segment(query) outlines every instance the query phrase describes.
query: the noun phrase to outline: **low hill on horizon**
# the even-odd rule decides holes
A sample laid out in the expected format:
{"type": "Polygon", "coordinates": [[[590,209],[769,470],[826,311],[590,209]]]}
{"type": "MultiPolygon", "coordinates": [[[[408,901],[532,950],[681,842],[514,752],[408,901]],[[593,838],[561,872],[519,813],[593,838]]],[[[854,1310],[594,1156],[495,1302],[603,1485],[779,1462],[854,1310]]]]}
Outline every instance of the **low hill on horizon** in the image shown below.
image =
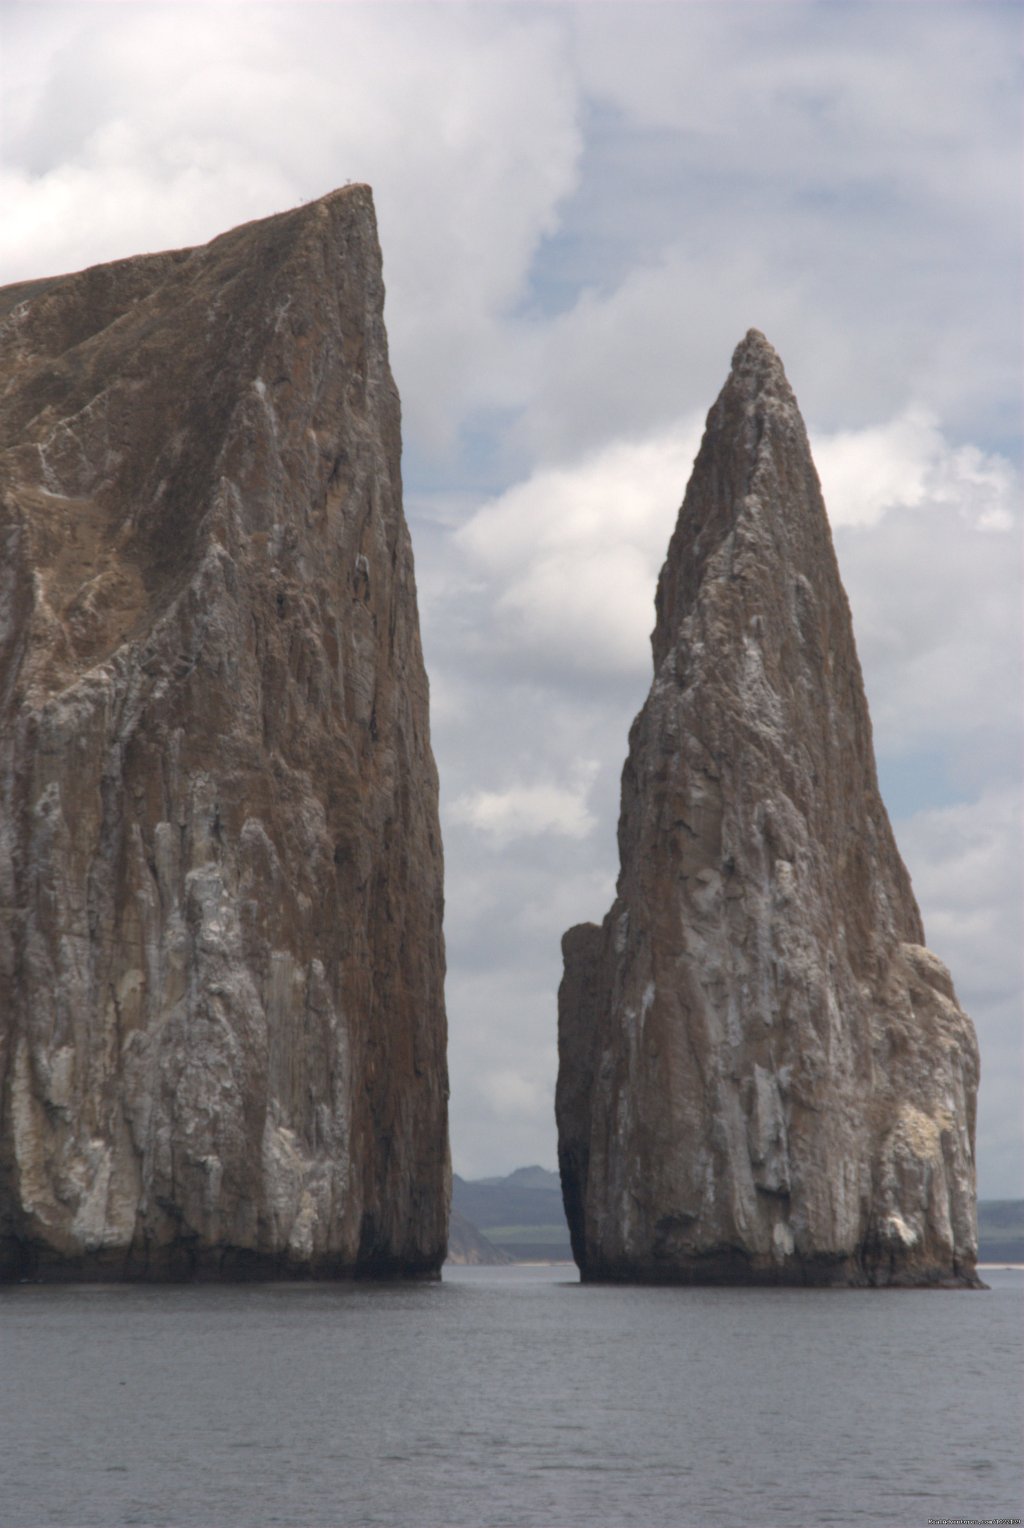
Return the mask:
{"type": "Polygon", "coordinates": [[[560,1178],[558,1172],[535,1165],[517,1168],[507,1175],[486,1177],[474,1180],[461,1180],[474,1185],[496,1186],[501,1185],[519,1188],[534,1188],[561,1193],[560,1178]]]}
{"type": "Polygon", "coordinates": [[[481,1231],[490,1243],[517,1261],[571,1261],[572,1257],[558,1174],[536,1165],[516,1169],[505,1177],[467,1180],[453,1173],[452,1208],[481,1231]]]}
{"type": "Polygon", "coordinates": [[[1024,1263],[1024,1199],[1011,1200],[982,1200],[978,1201],[979,1263],[1024,1263]]]}

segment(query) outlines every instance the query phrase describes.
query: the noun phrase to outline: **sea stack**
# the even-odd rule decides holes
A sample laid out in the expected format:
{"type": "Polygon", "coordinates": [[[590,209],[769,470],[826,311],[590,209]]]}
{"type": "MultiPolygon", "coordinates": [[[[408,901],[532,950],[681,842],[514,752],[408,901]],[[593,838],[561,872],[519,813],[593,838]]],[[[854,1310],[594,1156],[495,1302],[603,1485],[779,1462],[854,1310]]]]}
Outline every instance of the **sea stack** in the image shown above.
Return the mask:
{"type": "Polygon", "coordinates": [[[602,924],[573,927],[563,938],[565,972],[560,992],[557,1109],[562,1185],[575,1256],[584,1279],[692,1283],[976,1286],[974,1139],[978,1058],[973,1026],[958,1005],[949,974],[925,945],[920,915],[879,793],[869,719],[847,603],[803,423],[779,359],[760,332],[750,331],[735,352],[731,373],[711,413],[657,587],[653,687],[630,732],[618,834],[621,865],[616,901],[602,924]]]}
{"type": "Polygon", "coordinates": [[[441,841],[410,541],[401,503],[399,400],[388,364],[380,254],[370,189],[353,185],[293,211],[239,228],[200,248],[149,255],[0,290],[4,381],[0,427],[0,1278],[435,1277],[445,1256],[449,1186],[441,841]]]}

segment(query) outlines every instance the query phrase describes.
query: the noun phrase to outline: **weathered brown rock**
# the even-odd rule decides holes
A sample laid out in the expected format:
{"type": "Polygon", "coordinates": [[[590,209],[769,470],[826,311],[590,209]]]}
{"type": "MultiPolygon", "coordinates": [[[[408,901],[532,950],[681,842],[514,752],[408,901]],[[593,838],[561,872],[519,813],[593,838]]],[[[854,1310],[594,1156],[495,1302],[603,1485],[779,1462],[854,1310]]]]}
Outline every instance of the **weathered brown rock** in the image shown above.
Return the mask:
{"type": "Polygon", "coordinates": [[[401,507],[399,402],[388,364],[379,251],[370,190],[355,185],[295,211],[232,231],[203,248],[146,256],[0,291],[5,386],[0,413],[0,830],[0,1277],[434,1274],[446,1251],[448,1184],[441,845],[410,542],[401,507]]]}
{"type": "Polygon", "coordinates": [[[557,1110],[563,1190],[577,1260],[586,1279],[873,1284],[975,1284],[976,1224],[973,1148],[978,1061],[973,1026],[957,1005],[948,972],[926,948],[918,910],[878,791],[870,727],[850,618],[804,428],[781,364],[762,335],[752,330],[736,351],[730,376],[712,411],[658,586],[653,688],[632,729],[622,785],[618,897],[602,925],[569,930],[560,1000],[557,1110]]]}

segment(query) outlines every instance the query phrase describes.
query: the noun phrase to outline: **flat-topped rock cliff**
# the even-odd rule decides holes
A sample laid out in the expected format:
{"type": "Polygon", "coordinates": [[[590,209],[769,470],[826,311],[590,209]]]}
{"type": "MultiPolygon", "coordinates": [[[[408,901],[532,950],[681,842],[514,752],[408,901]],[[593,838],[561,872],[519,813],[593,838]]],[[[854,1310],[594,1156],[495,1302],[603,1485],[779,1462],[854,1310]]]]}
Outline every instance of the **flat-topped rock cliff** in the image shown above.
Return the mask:
{"type": "Polygon", "coordinates": [[[764,337],[752,330],[736,350],[730,375],[711,413],[657,588],[653,686],[630,734],[619,823],[620,874],[615,903],[602,924],[577,926],[564,937],[565,972],[560,994],[557,1111],[563,1192],[577,1261],[585,1279],[681,1282],[970,1285],[977,1283],[974,1138],[978,1059],[973,1026],[957,1004],[949,973],[925,945],[920,915],[879,794],[867,708],[848,608],[802,420],[781,364],[764,337]]]}
{"type": "Polygon", "coordinates": [[[388,366],[380,256],[370,189],[354,185],[294,211],[234,230],[202,248],[145,256],[0,291],[0,546],[0,1277],[434,1276],[445,1256],[449,1187],[441,842],[410,541],[401,505],[399,398],[388,366]]]}

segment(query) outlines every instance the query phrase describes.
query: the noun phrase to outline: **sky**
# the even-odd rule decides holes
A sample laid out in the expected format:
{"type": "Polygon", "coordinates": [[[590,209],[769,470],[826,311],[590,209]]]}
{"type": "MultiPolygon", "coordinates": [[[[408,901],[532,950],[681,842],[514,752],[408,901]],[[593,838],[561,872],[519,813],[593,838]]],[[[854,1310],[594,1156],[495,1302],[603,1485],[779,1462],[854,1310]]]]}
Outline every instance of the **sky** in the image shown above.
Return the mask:
{"type": "Polygon", "coordinates": [[[782,358],[809,427],[864,669],[883,793],[922,909],[929,944],[949,966],[982,1048],[977,1157],[982,1198],[1024,1195],[1022,1136],[1022,286],[1021,11],[1016,3],[800,0],[559,4],[443,3],[7,3],[0,7],[0,282],[47,275],[149,250],[193,244],[354,181],[373,185],[382,242],[392,363],[403,401],[405,503],[414,543],[444,824],[453,1166],[467,1178],[555,1162],[556,1001],[563,930],[604,916],[614,892],[619,781],[630,724],[650,685],[654,589],[703,424],[746,329],[762,328],[782,358]]]}

